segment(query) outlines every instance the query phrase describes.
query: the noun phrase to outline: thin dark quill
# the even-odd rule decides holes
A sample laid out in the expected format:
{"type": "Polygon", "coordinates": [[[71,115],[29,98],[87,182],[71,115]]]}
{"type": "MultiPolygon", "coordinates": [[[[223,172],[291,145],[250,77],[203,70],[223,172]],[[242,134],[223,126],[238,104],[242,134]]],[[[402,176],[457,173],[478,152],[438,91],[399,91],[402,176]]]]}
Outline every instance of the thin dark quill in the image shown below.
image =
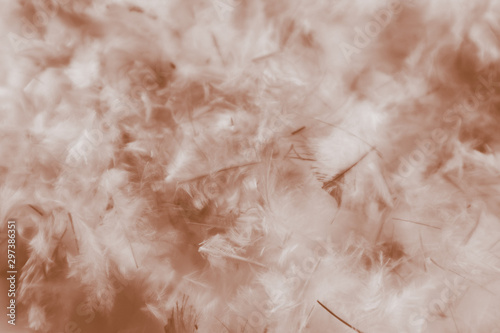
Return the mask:
{"type": "Polygon", "coordinates": [[[126,238],[129,244],[132,254],[137,270],[139,268],[135,254],[131,243],[129,237],[125,235],[126,238]]]}
{"type": "Polygon", "coordinates": [[[307,127],[303,126],[302,127],[292,132],[291,135],[294,135],[300,132],[306,128],[307,127]]]}
{"type": "Polygon", "coordinates": [[[358,164],[374,149],[370,149],[370,151],[369,151],[363,155],[362,156],[359,160],[341,172],[335,176],[329,181],[324,184],[326,184],[331,185],[329,184],[333,184],[340,179],[345,175],[358,164]]]}
{"type": "Polygon", "coordinates": [[[214,317],[229,333],[232,333],[232,331],[220,320],[216,317],[214,317]]]}
{"type": "Polygon", "coordinates": [[[316,120],[320,122],[338,129],[354,137],[355,137],[373,149],[371,150],[375,150],[380,157],[382,157],[382,153],[375,148],[376,147],[372,145],[368,142],[357,135],[343,128],[333,124],[323,121],[319,119],[313,118],[316,120]]]}
{"type": "Polygon", "coordinates": [[[67,225],[64,231],[60,237],[59,238],[57,244],[52,253],[51,259],[52,258],[53,258],[55,254],[62,239],[66,233],[67,229],[67,225]]]}
{"type": "Polygon", "coordinates": [[[132,244],[130,240],[125,231],[124,230],[124,235],[129,244],[131,251],[133,259],[137,269],[139,268],[135,254],[134,250],[132,246],[132,244]]]}
{"type": "Polygon", "coordinates": [[[193,178],[183,180],[179,181],[179,184],[181,184],[199,180],[212,175],[215,174],[235,169],[259,164],[262,162],[249,162],[251,163],[247,163],[240,165],[232,166],[217,170],[213,172],[193,177],[193,178]]]}
{"type": "Polygon", "coordinates": [[[454,270],[450,269],[448,269],[437,263],[434,259],[430,258],[429,258],[431,262],[442,270],[451,272],[456,275],[469,282],[474,284],[484,290],[496,296],[497,294],[494,292],[490,290],[481,284],[478,283],[471,279],[467,278],[461,274],[454,270]]]}
{"type": "Polygon", "coordinates": [[[78,254],[79,253],[80,253],[78,241],[74,226],[72,216],[69,212],[68,215],[71,225],[74,236],[76,246],[78,254]]]}
{"type": "Polygon", "coordinates": [[[300,155],[299,154],[296,150],[293,144],[292,144],[289,150],[285,156],[286,159],[287,157],[291,159],[298,159],[306,161],[316,161],[315,159],[305,158],[300,155]],[[297,156],[298,157],[292,157],[294,156],[288,157],[290,153],[291,152],[293,151],[297,156]]]}
{"type": "Polygon", "coordinates": [[[426,224],[421,222],[413,221],[405,219],[397,218],[391,218],[394,220],[405,222],[407,222],[419,225],[425,226],[427,227],[436,229],[441,230],[441,228],[439,227],[434,226],[426,224]]]}
{"type": "Polygon", "coordinates": [[[33,205],[29,204],[27,205],[41,216],[44,216],[44,213],[41,211],[42,210],[38,208],[33,205]]]}
{"type": "Polygon", "coordinates": [[[318,304],[319,304],[327,311],[333,316],[344,324],[349,327],[355,331],[359,333],[363,333],[363,332],[357,329],[345,321],[341,318],[339,317],[335,314],[318,300],[317,299],[318,304]]]}

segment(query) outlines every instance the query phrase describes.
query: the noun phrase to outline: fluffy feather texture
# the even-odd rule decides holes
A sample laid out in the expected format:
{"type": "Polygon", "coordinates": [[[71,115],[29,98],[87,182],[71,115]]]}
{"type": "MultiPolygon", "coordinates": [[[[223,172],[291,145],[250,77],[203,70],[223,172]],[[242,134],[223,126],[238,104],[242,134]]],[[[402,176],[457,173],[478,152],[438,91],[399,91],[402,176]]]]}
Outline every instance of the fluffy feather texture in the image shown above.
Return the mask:
{"type": "Polygon", "coordinates": [[[499,1],[404,1],[200,0],[124,1],[6,0],[2,2],[1,102],[0,191],[1,242],[5,247],[7,219],[16,219],[18,228],[19,311],[17,325],[43,332],[432,332],[498,332],[500,259],[500,154],[498,95],[500,44],[499,1]]]}

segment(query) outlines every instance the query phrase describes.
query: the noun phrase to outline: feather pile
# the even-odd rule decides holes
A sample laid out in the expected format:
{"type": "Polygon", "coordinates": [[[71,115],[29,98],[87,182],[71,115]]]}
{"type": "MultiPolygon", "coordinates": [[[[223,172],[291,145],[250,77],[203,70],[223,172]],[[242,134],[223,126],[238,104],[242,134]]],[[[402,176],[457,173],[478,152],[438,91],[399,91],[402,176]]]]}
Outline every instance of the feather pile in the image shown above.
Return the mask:
{"type": "MultiPolygon", "coordinates": [[[[320,0],[126,0],[3,0],[2,11],[0,170],[1,247],[7,248],[7,221],[17,221],[18,313],[15,327],[2,320],[1,332],[120,332],[184,333],[199,332],[500,332],[500,48],[500,1],[320,0]]],[[[4,278],[8,272],[6,257],[0,268],[4,278]]]]}

